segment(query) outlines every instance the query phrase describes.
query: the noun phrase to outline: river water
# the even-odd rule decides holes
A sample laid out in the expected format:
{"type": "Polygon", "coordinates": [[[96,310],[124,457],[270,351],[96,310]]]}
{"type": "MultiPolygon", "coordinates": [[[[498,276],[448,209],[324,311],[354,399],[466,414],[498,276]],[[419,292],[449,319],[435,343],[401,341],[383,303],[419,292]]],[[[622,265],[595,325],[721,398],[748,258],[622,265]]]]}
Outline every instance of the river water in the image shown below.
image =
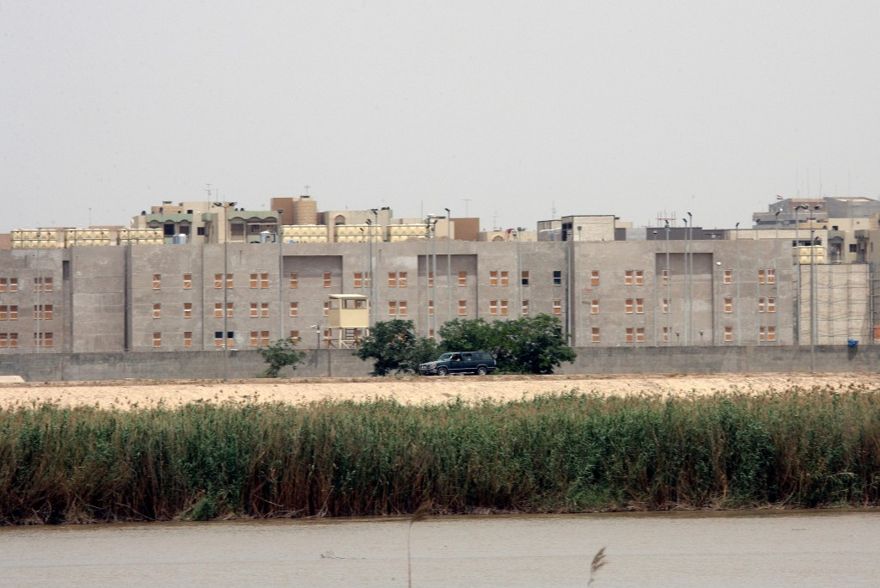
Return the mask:
{"type": "MultiPolygon", "coordinates": [[[[592,557],[604,545],[607,564],[595,574],[594,586],[880,586],[880,513],[814,513],[701,515],[697,514],[455,517],[426,519],[411,528],[411,586],[523,587],[544,586],[587,586],[592,557]]],[[[277,521],[106,525],[0,529],[0,584],[11,586],[236,586],[407,587],[407,521],[400,519],[357,520],[277,521]]]]}

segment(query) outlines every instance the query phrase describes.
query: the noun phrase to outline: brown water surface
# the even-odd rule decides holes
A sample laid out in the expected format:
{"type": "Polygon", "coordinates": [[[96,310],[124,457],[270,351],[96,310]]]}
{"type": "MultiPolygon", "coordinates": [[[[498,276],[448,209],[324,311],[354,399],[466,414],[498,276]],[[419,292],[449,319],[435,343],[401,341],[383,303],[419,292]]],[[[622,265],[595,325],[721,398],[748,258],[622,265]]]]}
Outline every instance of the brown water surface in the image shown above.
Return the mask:
{"type": "MultiPolygon", "coordinates": [[[[608,564],[598,572],[593,586],[880,586],[880,512],[713,516],[697,515],[624,515],[457,517],[427,519],[412,527],[412,585],[484,587],[587,586],[591,557],[605,545],[608,564]]],[[[277,521],[47,527],[0,529],[0,584],[11,586],[246,586],[390,587],[407,585],[407,520],[277,521]]]]}

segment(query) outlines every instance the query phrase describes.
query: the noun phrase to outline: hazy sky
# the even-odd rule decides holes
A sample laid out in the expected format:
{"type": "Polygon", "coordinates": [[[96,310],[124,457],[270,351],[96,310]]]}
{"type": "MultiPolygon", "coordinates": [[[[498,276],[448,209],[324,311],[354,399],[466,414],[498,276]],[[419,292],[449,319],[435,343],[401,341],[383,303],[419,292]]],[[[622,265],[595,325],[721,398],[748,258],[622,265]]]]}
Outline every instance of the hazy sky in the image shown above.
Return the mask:
{"type": "Polygon", "coordinates": [[[639,2],[547,1],[259,1],[245,2],[0,0],[0,192],[4,204],[0,231],[39,225],[86,225],[89,206],[94,224],[126,224],[132,215],[162,200],[206,200],[205,184],[219,188],[221,198],[262,209],[274,195],[298,195],[307,184],[320,209],[392,207],[397,216],[416,216],[450,207],[455,215],[481,216],[483,227],[536,226],[534,221],[564,214],[614,214],[643,226],[663,211],[694,214],[695,224],[709,226],[750,225],[752,212],[764,209],[777,195],[818,194],[829,195],[880,196],[880,3],[876,1],[639,2]]]}

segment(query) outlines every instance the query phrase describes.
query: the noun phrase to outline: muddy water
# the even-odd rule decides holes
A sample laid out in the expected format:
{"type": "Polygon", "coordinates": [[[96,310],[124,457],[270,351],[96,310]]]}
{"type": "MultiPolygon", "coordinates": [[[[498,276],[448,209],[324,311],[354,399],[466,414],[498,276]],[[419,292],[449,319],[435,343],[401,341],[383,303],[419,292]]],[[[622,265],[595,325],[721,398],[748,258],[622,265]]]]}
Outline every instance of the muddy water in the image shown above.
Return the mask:
{"type": "MultiPolygon", "coordinates": [[[[412,586],[498,586],[587,586],[591,557],[605,545],[608,564],[597,573],[594,586],[880,586],[880,513],[705,516],[683,515],[628,516],[474,517],[428,519],[411,527],[412,586]]],[[[365,587],[407,586],[407,521],[395,520],[238,522],[190,524],[100,525],[85,527],[0,528],[0,584],[12,586],[76,585],[81,586],[208,586],[231,585],[365,587]]]]}

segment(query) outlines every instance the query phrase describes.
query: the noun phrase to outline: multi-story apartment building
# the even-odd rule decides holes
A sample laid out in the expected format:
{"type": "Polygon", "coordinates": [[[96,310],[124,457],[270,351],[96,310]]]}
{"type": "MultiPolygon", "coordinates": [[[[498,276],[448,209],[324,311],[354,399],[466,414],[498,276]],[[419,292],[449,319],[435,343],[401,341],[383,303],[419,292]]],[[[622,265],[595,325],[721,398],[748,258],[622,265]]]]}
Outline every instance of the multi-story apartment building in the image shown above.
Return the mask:
{"type": "Polygon", "coordinates": [[[559,317],[573,346],[785,345],[809,341],[811,328],[817,330],[817,343],[845,343],[848,338],[872,341],[873,318],[869,264],[800,266],[800,281],[786,240],[479,242],[421,240],[386,243],[143,245],[0,251],[0,351],[11,352],[223,349],[225,332],[230,345],[240,349],[255,348],[282,337],[297,337],[305,348],[328,345],[329,294],[364,294],[371,305],[371,322],[396,318],[413,320],[420,335],[433,336],[445,321],[459,318],[512,319],[544,312],[559,317]]]}

